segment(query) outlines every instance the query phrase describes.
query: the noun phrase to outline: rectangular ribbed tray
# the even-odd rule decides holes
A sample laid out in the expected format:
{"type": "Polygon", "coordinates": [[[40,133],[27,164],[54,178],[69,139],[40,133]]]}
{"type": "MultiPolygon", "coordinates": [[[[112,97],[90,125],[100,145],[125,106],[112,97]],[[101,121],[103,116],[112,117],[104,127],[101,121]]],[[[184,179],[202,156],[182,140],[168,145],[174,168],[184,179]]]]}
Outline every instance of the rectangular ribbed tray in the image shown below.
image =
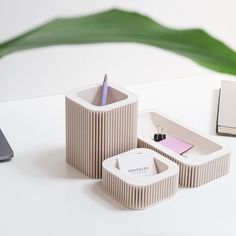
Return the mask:
{"type": "Polygon", "coordinates": [[[204,184],[227,174],[230,168],[230,158],[231,152],[226,146],[213,139],[213,138],[203,134],[188,127],[156,110],[151,110],[140,113],[138,121],[138,147],[147,148],[154,150],[169,159],[178,164],[180,168],[179,184],[185,187],[196,187],[204,184]],[[154,133],[157,133],[157,126],[164,128],[164,132],[169,136],[173,136],[193,145],[191,149],[182,155],[177,154],[153,140],[154,133]]]}

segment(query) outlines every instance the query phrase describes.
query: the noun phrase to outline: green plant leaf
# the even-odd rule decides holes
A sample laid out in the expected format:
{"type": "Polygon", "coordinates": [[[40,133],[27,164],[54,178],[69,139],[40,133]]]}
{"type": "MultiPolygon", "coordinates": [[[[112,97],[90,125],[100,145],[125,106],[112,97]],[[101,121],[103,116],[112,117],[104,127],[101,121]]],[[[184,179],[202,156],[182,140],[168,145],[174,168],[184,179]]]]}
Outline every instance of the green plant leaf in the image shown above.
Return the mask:
{"type": "Polygon", "coordinates": [[[216,71],[236,75],[236,52],[231,49],[223,43],[208,34],[204,31],[200,29],[177,30],[166,27],[158,23],[147,17],[134,12],[129,12],[115,9],[104,12],[80,17],[66,18],[59,18],[51,21],[41,26],[12,39],[0,44],[0,58],[14,52],[22,50],[50,46],[54,45],[77,44],[105,43],[108,42],[130,42],[146,44],[168,50],[186,57],[203,66],[216,71]]]}

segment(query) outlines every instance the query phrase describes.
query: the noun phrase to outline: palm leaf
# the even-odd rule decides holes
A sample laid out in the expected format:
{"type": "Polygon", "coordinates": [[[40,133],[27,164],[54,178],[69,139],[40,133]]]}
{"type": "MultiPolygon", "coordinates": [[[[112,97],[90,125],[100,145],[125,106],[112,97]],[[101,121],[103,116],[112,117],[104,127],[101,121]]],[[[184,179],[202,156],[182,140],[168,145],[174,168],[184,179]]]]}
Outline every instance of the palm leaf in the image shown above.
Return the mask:
{"type": "Polygon", "coordinates": [[[216,71],[236,75],[236,53],[222,42],[214,38],[204,31],[200,29],[177,30],[166,27],[158,23],[147,17],[134,12],[123,11],[114,9],[104,12],[80,17],[66,18],[58,18],[19,36],[0,44],[0,58],[14,52],[29,49],[56,45],[75,44],[84,44],[114,42],[126,42],[141,43],[168,50],[186,57],[203,66],[216,71]]]}

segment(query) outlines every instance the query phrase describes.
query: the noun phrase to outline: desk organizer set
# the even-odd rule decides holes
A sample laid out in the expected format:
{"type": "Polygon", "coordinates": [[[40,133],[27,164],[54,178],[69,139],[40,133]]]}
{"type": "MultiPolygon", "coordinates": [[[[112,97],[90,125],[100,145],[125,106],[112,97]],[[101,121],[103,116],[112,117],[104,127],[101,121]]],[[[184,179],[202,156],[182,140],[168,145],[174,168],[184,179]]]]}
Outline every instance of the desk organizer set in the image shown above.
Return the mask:
{"type": "Polygon", "coordinates": [[[71,165],[91,178],[102,178],[102,186],[109,195],[127,207],[133,209],[144,209],[152,206],[175,195],[178,189],[178,184],[187,187],[197,187],[227,174],[230,167],[230,151],[224,146],[211,138],[197,132],[155,110],[144,112],[138,116],[138,97],[129,91],[116,85],[112,84],[106,87],[96,84],[68,92],[65,99],[66,113],[66,161],[71,165]],[[104,104],[104,94],[106,95],[104,104]],[[145,159],[145,155],[150,157],[145,159]]]}

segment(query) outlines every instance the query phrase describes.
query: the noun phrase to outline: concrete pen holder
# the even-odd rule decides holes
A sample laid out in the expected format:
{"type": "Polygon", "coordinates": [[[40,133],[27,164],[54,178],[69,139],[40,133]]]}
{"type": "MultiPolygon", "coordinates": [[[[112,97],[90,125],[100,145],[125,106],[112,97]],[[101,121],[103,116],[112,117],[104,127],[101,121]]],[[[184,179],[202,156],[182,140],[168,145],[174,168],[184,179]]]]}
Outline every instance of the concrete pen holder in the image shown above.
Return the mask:
{"type": "Polygon", "coordinates": [[[129,208],[134,209],[143,209],[148,208],[164,200],[168,199],[177,193],[178,189],[178,185],[179,169],[178,165],[162,156],[156,152],[152,150],[143,148],[137,148],[124,153],[123,153],[107,159],[103,162],[102,185],[106,193],[111,196],[122,204],[129,208]],[[127,176],[126,174],[119,170],[118,165],[118,157],[126,155],[131,153],[134,154],[140,154],[140,152],[147,153],[152,155],[154,159],[157,171],[157,174],[152,176],[138,177],[127,176]]]}
{"type": "Polygon", "coordinates": [[[140,114],[138,121],[138,147],[147,148],[152,149],[171,160],[180,166],[179,184],[185,187],[196,187],[204,184],[225,175],[229,172],[230,164],[230,151],[229,149],[212,138],[193,130],[178,122],[170,118],[158,111],[152,110],[140,114]],[[153,139],[153,135],[156,131],[157,127],[161,125],[163,127],[167,136],[173,136],[193,145],[192,149],[181,155],[177,154],[169,149],[154,141],[153,139]]]}
{"type": "Polygon", "coordinates": [[[137,123],[138,99],[136,95],[123,88],[113,84],[108,85],[107,100],[107,105],[101,107],[102,87],[100,84],[95,84],[76,90],[71,91],[66,94],[66,159],[68,163],[88,176],[92,178],[101,178],[102,172],[102,161],[107,158],[137,147],[137,123]]]}

